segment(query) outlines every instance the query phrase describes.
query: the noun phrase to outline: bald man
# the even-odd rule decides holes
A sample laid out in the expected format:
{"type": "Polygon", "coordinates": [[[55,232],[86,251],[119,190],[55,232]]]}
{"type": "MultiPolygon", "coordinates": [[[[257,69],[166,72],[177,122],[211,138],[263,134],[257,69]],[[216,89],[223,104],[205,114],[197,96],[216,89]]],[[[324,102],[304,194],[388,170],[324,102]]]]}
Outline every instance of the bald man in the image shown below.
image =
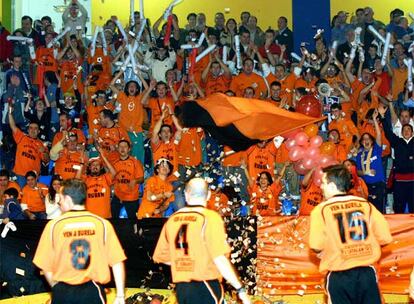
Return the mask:
{"type": "Polygon", "coordinates": [[[201,178],[194,178],[189,181],[185,189],[186,206],[172,215],[165,224],[160,235],[153,257],[155,262],[171,265],[172,278],[176,286],[176,292],[178,303],[224,303],[224,296],[220,280],[222,276],[235,288],[242,303],[247,304],[251,302],[232,265],[226,256],[231,252],[226,240],[226,234],[223,220],[217,212],[205,208],[210,194],[207,183],[201,178]]]}

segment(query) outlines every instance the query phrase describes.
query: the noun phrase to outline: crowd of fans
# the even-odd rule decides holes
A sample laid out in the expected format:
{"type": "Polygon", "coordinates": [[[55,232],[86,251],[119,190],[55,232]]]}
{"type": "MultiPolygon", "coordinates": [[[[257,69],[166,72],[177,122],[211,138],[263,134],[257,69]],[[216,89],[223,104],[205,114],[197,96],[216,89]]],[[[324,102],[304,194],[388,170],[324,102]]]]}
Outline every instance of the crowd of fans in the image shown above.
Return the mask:
{"type": "Polygon", "coordinates": [[[273,140],[261,142],[245,151],[233,153],[230,147],[220,145],[200,128],[185,128],[180,121],[177,108],[187,101],[207,98],[216,92],[244,98],[257,98],[267,102],[269,106],[294,111],[298,102],[306,95],[312,95],[321,101],[327,120],[318,125],[318,131],[325,141],[335,144],[334,158],[348,167],[354,178],[353,194],[368,198],[381,212],[412,213],[414,208],[414,150],[412,108],[414,104],[413,84],[407,67],[414,55],[413,30],[403,12],[398,9],[392,10],[388,26],[374,18],[374,11],[368,7],[358,9],[348,24],[348,13],[342,11],[332,18],[331,40],[327,41],[322,31],[317,32],[308,50],[305,43],[301,43],[301,55],[293,55],[293,35],[286,17],[278,17],[276,29],[261,30],[259,17],[243,11],[238,21],[217,12],[213,24],[207,25],[204,13],[189,13],[185,22],[167,10],[153,25],[136,11],[129,23],[124,29],[115,16],[98,28],[89,39],[85,36],[88,13],[78,1],[72,0],[62,17],[64,36],[58,34],[49,16],[33,22],[30,16],[21,17],[21,27],[11,33],[0,24],[0,63],[4,78],[1,100],[1,147],[0,196],[3,202],[2,219],[51,219],[59,216],[59,188],[62,180],[75,177],[83,179],[87,185],[86,209],[106,218],[137,218],[167,216],[184,205],[181,185],[193,175],[202,175],[210,182],[212,193],[209,206],[226,216],[252,214],[279,215],[287,198],[296,198],[300,214],[306,214],[323,199],[321,190],[312,177],[315,169],[298,173],[292,163],[286,141],[277,145],[273,140]],[[383,55],[387,33],[391,34],[389,54],[383,55]]]}

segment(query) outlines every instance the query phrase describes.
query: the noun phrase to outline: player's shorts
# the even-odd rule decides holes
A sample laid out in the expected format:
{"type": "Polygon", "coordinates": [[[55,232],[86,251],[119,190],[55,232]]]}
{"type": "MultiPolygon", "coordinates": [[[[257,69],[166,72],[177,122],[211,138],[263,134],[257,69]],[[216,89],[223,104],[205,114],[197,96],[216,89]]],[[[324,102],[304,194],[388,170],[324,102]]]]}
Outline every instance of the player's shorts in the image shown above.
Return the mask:
{"type": "Polygon", "coordinates": [[[61,282],[60,282],[53,286],[52,291],[52,304],[77,304],[81,303],[96,304],[106,304],[106,295],[103,287],[99,284],[92,281],[83,284],[77,285],[71,285],[61,282]]]}
{"type": "Polygon", "coordinates": [[[330,301],[328,302],[335,304],[351,304],[356,303],[365,304],[381,304],[381,298],[378,286],[378,281],[375,269],[371,266],[367,266],[365,267],[358,267],[342,271],[333,271],[328,273],[326,279],[326,289],[330,301]]]}
{"type": "Polygon", "coordinates": [[[224,303],[224,295],[222,287],[218,280],[211,280],[207,281],[197,281],[176,283],[176,291],[177,299],[179,304],[192,304],[196,303],[205,304],[218,304],[224,303]]]}

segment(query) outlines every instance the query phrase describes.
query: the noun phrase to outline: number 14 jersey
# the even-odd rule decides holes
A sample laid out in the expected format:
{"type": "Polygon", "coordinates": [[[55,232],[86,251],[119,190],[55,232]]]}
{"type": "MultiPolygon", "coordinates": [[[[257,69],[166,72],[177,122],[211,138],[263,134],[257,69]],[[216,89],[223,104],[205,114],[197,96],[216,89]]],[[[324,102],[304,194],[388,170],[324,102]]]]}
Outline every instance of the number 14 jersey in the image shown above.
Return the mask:
{"type": "Polygon", "coordinates": [[[201,207],[186,207],[181,209],[172,215],[165,224],[160,235],[153,257],[154,261],[158,263],[162,263],[171,264],[173,283],[184,282],[211,280],[220,278],[221,276],[214,263],[216,257],[230,253],[230,248],[226,240],[226,235],[223,221],[221,217],[217,212],[201,207]]]}
{"type": "Polygon", "coordinates": [[[381,246],[390,243],[392,240],[388,223],[383,215],[371,204],[364,199],[359,197],[348,195],[333,197],[315,207],[311,213],[309,246],[313,249],[322,251],[320,267],[320,272],[348,270],[355,267],[364,266],[368,266],[378,261],[381,255],[381,246]]]}

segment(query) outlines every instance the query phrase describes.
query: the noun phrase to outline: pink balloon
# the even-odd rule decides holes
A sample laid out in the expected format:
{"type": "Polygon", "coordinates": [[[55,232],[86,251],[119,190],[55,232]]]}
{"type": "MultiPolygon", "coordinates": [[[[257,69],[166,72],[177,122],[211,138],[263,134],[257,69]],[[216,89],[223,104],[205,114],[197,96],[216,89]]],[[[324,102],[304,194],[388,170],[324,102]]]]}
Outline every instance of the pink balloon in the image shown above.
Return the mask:
{"type": "Polygon", "coordinates": [[[320,159],[319,163],[320,167],[324,168],[328,166],[328,164],[332,162],[334,160],[332,156],[328,155],[322,155],[320,158],[320,159]]]}
{"type": "Polygon", "coordinates": [[[293,161],[297,161],[301,159],[304,155],[305,151],[302,147],[296,146],[289,151],[289,159],[293,161]]]}
{"type": "Polygon", "coordinates": [[[313,178],[316,179],[321,179],[323,175],[323,171],[321,167],[317,167],[314,172],[313,174],[313,178]]]}
{"type": "Polygon", "coordinates": [[[310,146],[313,147],[320,147],[323,141],[322,137],[318,135],[313,137],[310,140],[310,146]]]}
{"type": "Polygon", "coordinates": [[[302,160],[299,160],[301,161],[297,161],[294,165],[294,168],[297,173],[301,175],[305,175],[309,170],[310,169],[305,168],[302,160]]]}
{"type": "Polygon", "coordinates": [[[294,139],[290,138],[286,141],[285,145],[288,150],[290,150],[296,146],[296,141],[294,139]]]}
{"type": "Polygon", "coordinates": [[[311,169],[311,168],[315,167],[316,163],[315,159],[311,158],[305,158],[307,159],[303,159],[303,167],[307,169],[311,169]]]}
{"type": "Polygon", "coordinates": [[[306,154],[306,156],[315,160],[319,161],[320,153],[319,148],[317,147],[312,147],[311,145],[311,147],[307,149],[306,154]]]}
{"type": "Polygon", "coordinates": [[[307,135],[305,132],[300,132],[297,134],[296,135],[294,139],[295,139],[297,145],[301,146],[305,146],[308,142],[309,137],[307,135]]]}

